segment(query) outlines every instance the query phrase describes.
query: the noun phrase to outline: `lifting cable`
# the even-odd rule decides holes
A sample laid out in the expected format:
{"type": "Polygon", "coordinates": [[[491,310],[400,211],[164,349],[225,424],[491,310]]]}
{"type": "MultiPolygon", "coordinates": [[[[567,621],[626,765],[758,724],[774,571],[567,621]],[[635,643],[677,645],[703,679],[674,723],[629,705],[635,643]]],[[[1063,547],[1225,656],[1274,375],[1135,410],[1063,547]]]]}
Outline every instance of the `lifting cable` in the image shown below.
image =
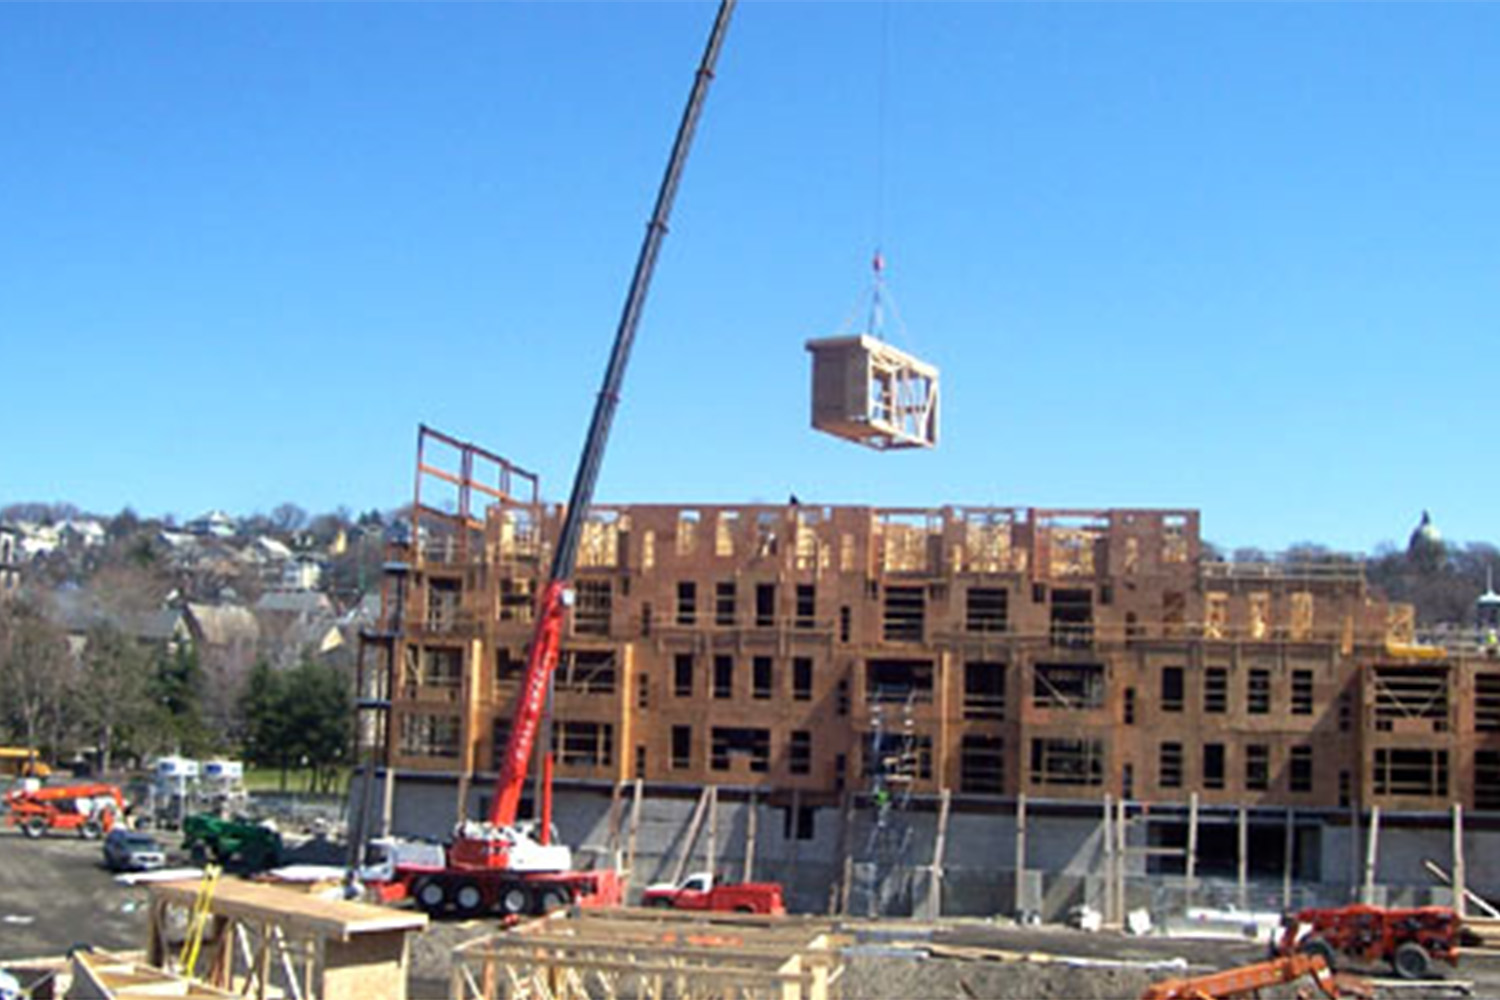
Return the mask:
{"type": "MultiPolygon", "coordinates": [[[[887,319],[893,320],[902,341],[907,340],[905,324],[885,280],[886,257],[883,248],[885,231],[888,146],[889,140],[891,59],[893,31],[893,3],[889,0],[883,0],[881,7],[880,41],[875,70],[876,84],[875,134],[873,146],[874,172],[874,186],[871,224],[874,248],[871,259],[872,280],[868,296],[868,311],[863,332],[876,339],[889,342],[886,335],[887,319]]],[[[863,296],[855,305],[841,327],[841,331],[856,331],[856,322],[865,302],[863,296]]]]}
{"type": "Polygon", "coordinates": [[[872,335],[879,337],[883,329],[884,258],[883,254],[886,174],[891,36],[891,0],[884,0],[881,5],[881,41],[877,67],[876,98],[875,177],[873,236],[874,250],[872,257],[873,285],[869,330],[872,335]]]}

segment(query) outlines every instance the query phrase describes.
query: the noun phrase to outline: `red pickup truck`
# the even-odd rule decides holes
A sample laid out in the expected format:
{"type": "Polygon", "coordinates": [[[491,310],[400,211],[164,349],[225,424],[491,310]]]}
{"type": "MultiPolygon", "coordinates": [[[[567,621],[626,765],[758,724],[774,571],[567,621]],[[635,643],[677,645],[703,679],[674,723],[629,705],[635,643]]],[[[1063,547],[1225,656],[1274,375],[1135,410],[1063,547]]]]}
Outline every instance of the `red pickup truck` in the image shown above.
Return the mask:
{"type": "Polygon", "coordinates": [[[744,883],[715,885],[712,874],[704,872],[690,875],[679,885],[660,883],[649,886],[643,894],[642,905],[651,907],[779,915],[786,914],[782,886],[776,883],[744,883]]]}

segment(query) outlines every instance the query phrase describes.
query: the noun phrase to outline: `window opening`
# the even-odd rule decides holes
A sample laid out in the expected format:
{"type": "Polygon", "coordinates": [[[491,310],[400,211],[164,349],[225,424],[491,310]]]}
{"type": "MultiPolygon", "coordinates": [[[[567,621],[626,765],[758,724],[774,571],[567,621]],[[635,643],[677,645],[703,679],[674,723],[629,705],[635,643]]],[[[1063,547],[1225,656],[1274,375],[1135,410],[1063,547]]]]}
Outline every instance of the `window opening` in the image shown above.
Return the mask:
{"type": "Polygon", "coordinates": [[[1225,748],[1222,743],[1210,743],[1203,746],[1203,785],[1206,790],[1222,790],[1226,787],[1225,748]]]}
{"type": "Polygon", "coordinates": [[[773,681],[773,665],[771,657],[757,656],[752,659],[752,698],[759,700],[768,700],[772,697],[773,681]]]}
{"type": "Polygon", "coordinates": [[[1033,706],[1041,709],[1087,710],[1100,708],[1104,705],[1105,685],[1105,672],[1102,664],[1036,663],[1033,669],[1033,706]]]}
{"type": "Polygon", "coordinates": [[[1312,715],[1314,710],[1314,675],[1312,670],[1293,670],[1291,680],[1291,713],[1295,715],[1312,715]]]}
{"type": "Polygon", "coordinates": [[[1379,795],[1414,797],[1439,797],[1448,795],[1448,754],[1446,750],[1381,747],[1374,751],[1374,794],[1379,795]]]}
{"type": "Polygon", "coordinates": [[[966,597],[966,631],[978,633],[1004,633],[1008,626],[1008,591],[1002,588],[969,587],[966,597]]]}
{"type": "Polygon", "coordinates": [[[1181,788],[1183,783],[1183,751],[1182,744],[1177,742],[1164,742],[1159,745],[1159,788],[1181,788]]]}
{"type": "Polygon", "coordinates": [[[1001,662],[981,661],[967,661],[964,670],[964,691],[963,716],[966,720],[981,721],[1000,721],[1004,719],[1006,704],[1006,664],[1001,662]]]}
{"type": "Polygon", "coordinates": [[[1259,744],[1245,746],[1245,761],[1246,773],[1245,784],[1247,789],[1257,791],[1269,790],[1270,774],[1270,755],[1268,746],[1259,744]]]}
{"type": "Polygon", "coordinates": [[[720,627],[733,627],[736,622],[736,586],[733,580],[717,582],[715,592],[715,624],[720,627]]]}
{"type": "Polygon", "coordinates": [[[612,586],[610,580],[580,579],[575,582],[575,601],[572,620],[574,633],[580,635],[609,636],[612,607],[612,586]]]}
{"type": "Polygon", "coordinates": [[[564,766],[591,767],[610,767],[613,762],[613,724],[570,720],[554,720],[552,746],[557,763],[564,766]]]}
{"type": "Polygon", "coordinates": [[[1227,712],[1228,700],[1228,669],[1223,667],[1207,667],[1204,673],[1204,713],[1209,714],[1223,714],[1227,712]]]}
{"type": "Polygon", "coordinates": [[[812,745],[811,733],[807,731],[793,731],[790,735],[788,750],[788,770],[791,775],[807,775],[811,773],[812,745]]]}
{"type": "Polygon", "coordinates": [[[689,769],[691,765],[692,733],[692,726],[672,726],[671,765],[672,769],[689,769]]]}
{"type": "Polygon", "coordinates": [[[797,657],[792,660],[793,672],[793,699],[799,701],[809,701],[812,697],[813,675],[813,659],[805,657],[797,657]]]}
{"type": "Polygon", "coordinates": [[[677,586],[676,624],[690,627],[696,623],[696,584],[692,581],[680,581],[677,586]]]}
{"type": "Polygon", "coordinates": [[[1091,589],[1070,589],[1058,588],[1053,590],[1050,611],[1050,635],[1053,646],[1063,648],[1084,649],[1091,648],[1093,641],[1093,622],[1092,609],[1093,593],[1091,589]]]}
{"type": "Polygon", "coordinates": [[[881,659],[868,661],[866,667],[866,700],[873,704],[909,702],[919,704],[930,703],[933,699],[934,668],[931,660],[905,660],[881,659]]]}
{"type": "Polygon", "coordinates": [[[796,604],[794,626],[800,629],[809,629],[814,627],[815,623],[816,595],[816,587],[812,584],[797,584],[795,591],[796,604]]]}
{"type": "Polygon", "coordinates": [[[614,650],[563,650],[560,655],[555,686],[557,691],[588,695],[611,694],[615,691],[617,680],[617,665],[614,650]]]}
{"type": "Polygon", "coordinates": [[[715,727],[711,731],[711,768],[716,771],[729,770],[736,759],[747,761],[749,771],[756,773],[763,773],[769,771],[770,753],[770,731],[765,729],[715,727]]]}
{"type": "Polygon", "coordinates": [[[1161,674],[1160,709],[1165,712],[1182,712],[1184,707],[1185,695],[1184,667],[1179,666],[1167,666],[1162,668],[1161,674]]]}
{"type": "Polygon", "coordinates": [[[733,695],[734,669],[734,661],[731,656],[717,655],[714,657],[713,682],[713,698],[721,700],[731,699],[733,695]]]}
{"type": "Polygon", "coordinates": [[[693,693],[694,658],[693,654],[687,653],[679,653],[674,656],[674,696],[681,698],[691,697],[693,693]]]}
{"type": "Polygon", "coordinates": [[[770,627],[775,625],[775,600],[776,584],[756,584],[755,596],[756,606],[756,627],[770,627]]]}
{"type": "Polygon", "coordinates": [[[892,586],[886,588],[884,607],[883,636],[888,641],[921,642],[924,634],[925,602],[925,589],[920,587],[900,587],[892,586]]]}
{"type": "Polygon", "coordinates": [[[1312,748],[1308,746],[1295,746],[1291,748],[1289,762],[1289,790],[1295,793],[1308,793],[1313,791],[1313,755],[1312,748]]]}
{"type": "Polygon", "coordinates": [[[1265,669],[1252,669],[1248,672],[1247,683],[1247,713],[1252,714],[1269,714],[1271,706],[1271,680],[1270,671],[1265,669]]]}
{"type": "Polygon", "coordinates": [[[960,757],[960,790],[967,793],[1000,795],[1004,793],[1004,749],[1003,738],[999,736],[970,733],[962,737],[960,757]]]}
{"type": "Polygon", "coordinates": [[[1033,738],[1031,742],[1031,757],[1030,778],[1032,785],[1047,786],[1080,786],[1093,787],[1102,786],[1104,770],[1104,750],[1102,740],[1094,740],[1059,738],[1033,738]]]}

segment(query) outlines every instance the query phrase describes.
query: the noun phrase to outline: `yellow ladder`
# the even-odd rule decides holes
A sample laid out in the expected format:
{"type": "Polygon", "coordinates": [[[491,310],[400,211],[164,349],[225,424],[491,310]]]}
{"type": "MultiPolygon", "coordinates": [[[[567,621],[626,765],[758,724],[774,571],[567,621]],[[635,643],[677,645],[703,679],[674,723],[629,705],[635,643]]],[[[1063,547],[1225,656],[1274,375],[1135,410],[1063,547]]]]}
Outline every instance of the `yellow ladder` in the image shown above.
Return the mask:
{"type": "Polygon", "coordinates": [[[211,915],[211,903],[221,872],[221,866],[210,864],[205,867],[203,879],[196,894],[189,918],[188,932],[179,954],[179,970],[181,975],[191,978],[200,953],[204,931],[211,915]]]}

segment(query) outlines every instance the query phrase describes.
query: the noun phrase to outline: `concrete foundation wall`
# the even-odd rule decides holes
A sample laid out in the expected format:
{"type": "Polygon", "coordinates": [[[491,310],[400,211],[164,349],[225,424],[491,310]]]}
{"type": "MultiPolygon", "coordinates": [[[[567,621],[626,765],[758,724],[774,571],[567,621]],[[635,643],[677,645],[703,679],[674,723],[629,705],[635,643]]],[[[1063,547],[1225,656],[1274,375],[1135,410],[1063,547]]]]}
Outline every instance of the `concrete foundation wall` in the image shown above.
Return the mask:
{"type": "MultiPolygon", "coordinates": [[[[888,816],[888,827],[901,833],[882,854],[876,838],[876,813],[858,810],[846,841],[856,869],[854,885],[868,891],[851,893],[851,913],[932,914],[930,866],[936,841],[937,813],[915,809],[888,816]]],[[[788,808],[758,802],[753,878],[781,883],[794,912],[826,912],[835,900],[843,873],[844,817],[837,807],[814,808],[812,837],[799,840],[788,808]]],[[[1013,814],[950,813],[941,886],[941,913],[952,917],[1018,913],[1015,871],[1016,830],[1013,814]]],[[[1087,815],[1050,815],[1034,809],[1028,818],[1027,870],[1031,905],[1046,920],[1062,919],[1073,906],[1102,904],[1104,862],[1101,818],[1087,815]]],[[[1421,865],[1426,857],[1449,869],[1451,834],[1446,828],[1384,825],[1380,833],[1379,894],[1391,905],[1450,903],[1451,893],[1434,882],[1421,865]]],[[[635,894],[651,883],[670,880],[686,841],[697,802],[696,798],[648,794],[643,802],[631,888],[635,894]]],[[[1347,826],[1326,825],[1320,830],[1320,881],[1295,883],[1292,906],[1336,905],[1358,898],[1365,842],[1347,826]]],[[[392,822],[396,833],[442,840],[453,830],[456,783],[442,780],[397,780],[392,822]]],[[[576,788],[559,790],[554,801],[554,824],[562,841],[601,857],[609,841],[610,793],[576,788]]],[[[720,794],[714,869],[722,878],[743,879],[751,803],[720,794]]],[[[1143,853],[1126,853],[1129,906],[1160,910],[1181,909],[1189,895],[1183,877],[1148,875],[1143,853]]],[[[1483,895],[1500,898],[1500,831],[1469,829],[1465,839],[1470,887],[1483,895]]],[[[1236,905],[1240,891],[1233,879],[1200,879],[1193,898],[1203,905],[1236,905]]],[[[1281,909],[1281,880],[1251,879],[1244,898],[1250,909],[1281,909]]],[[[685,872],[705,870],[709,830],[706,818],[685,872]]],[[[628,792],[621,799],[619,848],[622,858],[628,847],[630,800],[628,792]]],[[[469,810],[476,816],[487,789],[470,792],[469,810]]],[[[1129,847],[1140,847],[1142,827],[1130,827],[1129,847]]],[[[379,801],[371,812],[378,826],[379,801]]]]}

